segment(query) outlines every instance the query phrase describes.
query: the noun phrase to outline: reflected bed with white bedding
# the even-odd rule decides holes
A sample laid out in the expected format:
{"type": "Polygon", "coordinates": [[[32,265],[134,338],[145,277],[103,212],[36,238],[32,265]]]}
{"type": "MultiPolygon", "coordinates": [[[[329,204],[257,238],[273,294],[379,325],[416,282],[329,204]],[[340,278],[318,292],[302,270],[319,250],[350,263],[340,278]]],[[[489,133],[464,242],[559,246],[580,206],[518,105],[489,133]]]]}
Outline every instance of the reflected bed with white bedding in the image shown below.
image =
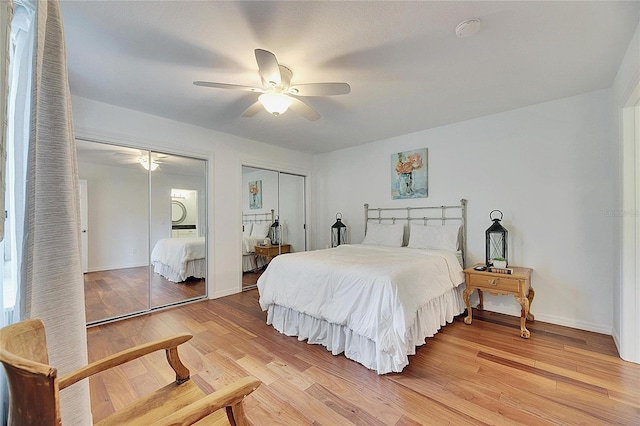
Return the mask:
{"type": "MultiPolygon", "coordinates": [[[[412,223],[413,217],[403,218],[411,226],[396,225],[397,218],[388,218],[396,231],[390,232],[391,226],[384,225],[381,209],[377,209],[379,217],[371,219],[367,210],[365,221],[370,228],[362,244],[343,245],[330,249],[288,254],[274,258],[258,281],[261,308],[267,312],[267,323],[282,333],[315,344],[321,344],[335,355],[342,353],[348,358],[356,361],[380,374],[402,371],[409,363],[409,355],[415,354],[416,347],[424,344],[426,338],[434,336],[441,327],[453,321],[454,317],[464,312],[465,306],[462,297],[464,275],[459,259],[464,258],[464,224],[466,200],[462,200],[456,226],[446,225],[445,206],[438,206],[442,211],[441,226],[426,226],[412,223]],[[415,236],[409,239],[409,247],[404,246],[404,233],[409,227],[415,236]]],[[[419,220],[425,224],[431,219],[423,216],[419,220]]]]}
{"type": "Polygon", "coordinates": [[[189,277],[200,278],[205,278],[206,274],[206,250],[204,237],[197,237],[193,238],[168,238],[160,239],[155,245],[151,254],[151,261],[154,267],[154,272],[160,274],[168,280],[174,282],[185,282],[189,277]]]}
{"type": "Polygon", "coordinates": [[[272,208],[268,213],[243,213],[242,218],[243,233],[242,246],[242,272],[256,271],[267,264],[265,257],[255,257],[255,247],[261,244],[266,245],[270,244],[269,232],[270,227],[274,220],[274,211],[272,208]]]}

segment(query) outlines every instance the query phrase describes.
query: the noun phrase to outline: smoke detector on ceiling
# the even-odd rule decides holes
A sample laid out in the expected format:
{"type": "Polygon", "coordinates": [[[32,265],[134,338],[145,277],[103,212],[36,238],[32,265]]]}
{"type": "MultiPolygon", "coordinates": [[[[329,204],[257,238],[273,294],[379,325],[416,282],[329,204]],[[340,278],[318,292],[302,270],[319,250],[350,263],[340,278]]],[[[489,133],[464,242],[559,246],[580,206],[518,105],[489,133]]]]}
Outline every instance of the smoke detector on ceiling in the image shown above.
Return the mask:
{"type": "Polygon", "coordinates": [[[472,36],[477,33],[480,27],[480,20],[476,18],[472,18],[474,19],[469,19],[462,22],[456,27],[455,31],[457,36],[461,38],[464,38],[472,36]]]}

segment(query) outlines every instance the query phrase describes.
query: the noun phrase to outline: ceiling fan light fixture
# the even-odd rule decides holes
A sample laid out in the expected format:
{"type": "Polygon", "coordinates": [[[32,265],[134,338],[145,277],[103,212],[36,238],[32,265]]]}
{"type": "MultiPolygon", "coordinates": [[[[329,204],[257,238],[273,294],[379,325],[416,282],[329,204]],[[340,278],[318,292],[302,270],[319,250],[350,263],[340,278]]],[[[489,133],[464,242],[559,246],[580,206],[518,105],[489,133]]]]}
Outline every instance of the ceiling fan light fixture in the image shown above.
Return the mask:
{"type": "Polygon", "coordinates": [[[480,28],[481,23],[480,19],[476,18],[472,18],[464,21],[459,24],[458,25],[455,30],[456,34],[459,38],[464,38],[472,36],[476,34],[480,28]]]}
{"type": "Polygon", "coordinates": [[[153,160],[152,159],[150,164],[149,161],[148,157],[141,157],[139,161],[139,162],[145,170],[149,171],[149,170],[153,171],[157,169],[159,165],[158,163],[153,160]]]}
{"type": "Polygon", "coordinates": [[[271,92],[273,93],[266,93],[259,96],[259,100],[260,102],[268,112],[276,116],[280,115],[287,111],[292,102],[293,102],[291,98],[281,93],[271,92]]]}

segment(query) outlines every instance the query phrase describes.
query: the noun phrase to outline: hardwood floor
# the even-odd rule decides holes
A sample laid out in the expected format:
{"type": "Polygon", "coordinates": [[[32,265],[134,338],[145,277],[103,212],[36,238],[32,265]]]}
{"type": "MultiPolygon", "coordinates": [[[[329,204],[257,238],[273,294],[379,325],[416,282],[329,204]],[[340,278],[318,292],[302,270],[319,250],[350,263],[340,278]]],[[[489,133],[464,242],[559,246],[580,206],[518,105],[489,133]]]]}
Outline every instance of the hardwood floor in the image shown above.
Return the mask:
{"type": "MultiPolygon", "coordinates": [[[[619,359],[612,337],[536,321],[527,325],[532,334],[529,340],[519,338],[519,318],[475,310],[473,325],[464,325],[462,315],[421,346],[402,373],[381,376],[341,355],[333,356],[322,347],[282,335],[265,324],[265,314],[259,309],[257,289],[219,299],[204,301],[88,329],[89,357],[91,361],[128,347],[177,332],[188,331],[195,337],[180,348],[181,359],[191,370],[193,380],[207,393],[248,374],[256,376],[264,384],[244,400],[247,414],[254,425],[512,425],[578,424],[583,425],[613,424],[640,425],[640,366],[619,359]]],[[[174,379],[162,352],[95,377],[90,382],[94,422],[116,409],[174,379]]]]}
{"type": "Polygon", "coordinates": [[[137,267],[95,272],[84,273],[85,306],[87,322],[92,322],[146,310],[149,306],[149,299],[151,299],[151,306],[163,306],[205,295],[205,279],[190,279],[181,283],[175,283],[164,279],[161,275],[154,273],[149,266],[137,267]],[[149,276],[151,272],[151,286],[149,287],[149,276]]]}
{"type": "Polygon", "coordinates": [[[264,269],[261,269],[256,272],[244,272],[242,279],[242,290],[245,291],[250,290],[256,288],[257,281],[264,271],[264,269]]]}

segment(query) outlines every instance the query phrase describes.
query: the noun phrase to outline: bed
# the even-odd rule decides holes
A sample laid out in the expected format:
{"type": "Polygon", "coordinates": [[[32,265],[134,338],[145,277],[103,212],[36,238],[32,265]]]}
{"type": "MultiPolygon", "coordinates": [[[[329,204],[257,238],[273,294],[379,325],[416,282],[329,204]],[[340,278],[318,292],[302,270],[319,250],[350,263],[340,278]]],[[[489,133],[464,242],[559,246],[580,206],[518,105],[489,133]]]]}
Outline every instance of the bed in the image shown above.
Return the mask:
{"type": "Polygon", "coordinates": [[[154,268],[154,272],[159,274],[168,280],[174,282],[185,282],[189,277],[200,278],[205,278],[206,274],[206,250],[204,237],[195,237],[191,238],[168,238],[160,239],[155,245],[151,254],[151,261],[154,268]]]}
{"type": "Polygon", "coordinates": [[[407,366],[411,355],[443,326],[466,309],[462,297],[464,277],[463,271],[466,248],[466,200],[461,200],[460,205],[450,206],[370,209],[365,203],[365,238],[362,244],[343,245],[329,249],[289,254],[274,258],[258,281],[261,308],[267,312],[267,323],[283,334],[324,346],[335,355],[341,354],[381,374],[400,372],[407,366]]]}
{"type": "Polygon", "coordinates": [[[274,221],[274,211],[273,209],[266,213],[242,213],[242,229],[243,233],[242,246],[242,268],[243,272],[253,272],[267,265],[265,257],[255,256],[255,246],[262,244],[266,245],[270,244],[269,232],[270,228],[274,221]]]}

